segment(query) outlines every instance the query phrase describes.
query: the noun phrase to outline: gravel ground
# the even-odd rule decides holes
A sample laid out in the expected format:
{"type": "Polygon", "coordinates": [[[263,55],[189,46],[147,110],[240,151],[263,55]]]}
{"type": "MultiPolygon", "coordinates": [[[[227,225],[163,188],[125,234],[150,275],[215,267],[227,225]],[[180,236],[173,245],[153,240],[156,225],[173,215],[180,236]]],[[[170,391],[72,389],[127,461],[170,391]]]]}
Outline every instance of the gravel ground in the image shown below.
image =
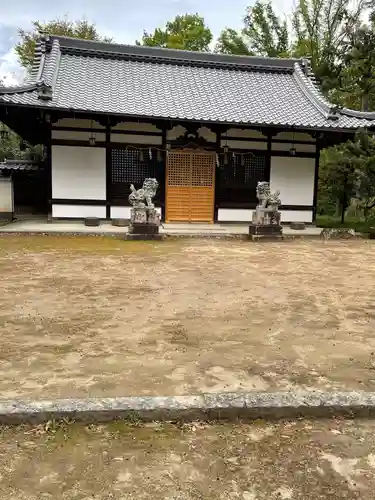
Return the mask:
{"type": "Polygon", "coordinates": [[[128,500],[132,499],[175,500],[226,500],[230,499],[253,500],[374,500],[375,480],[375,423],[371,421],[329,421],[282,422],[270,424],[263,422],[211,425],[198,423],[181,426],[150,424],[146,426],[117,422],[102,426],[81,427],[76,424],[49,424],[45,427],[2,428],[0,444],[0,497],[5,500],[39,500],[43,499],[64,500],[128,500]]]}
{"type": "Polygon", "coordinates": [[[0,237],[0,332],[1,338],[0,367],[0,399],[62,397],[195,394],[201,392],[299,390],[375,390],[375,330],[374,289],[375,265],[373,241],[290,241],[275,243],[255,243],[233,240],[169,240],[162,242],[128,242],[104,237],[4,236],[0,237]]]}

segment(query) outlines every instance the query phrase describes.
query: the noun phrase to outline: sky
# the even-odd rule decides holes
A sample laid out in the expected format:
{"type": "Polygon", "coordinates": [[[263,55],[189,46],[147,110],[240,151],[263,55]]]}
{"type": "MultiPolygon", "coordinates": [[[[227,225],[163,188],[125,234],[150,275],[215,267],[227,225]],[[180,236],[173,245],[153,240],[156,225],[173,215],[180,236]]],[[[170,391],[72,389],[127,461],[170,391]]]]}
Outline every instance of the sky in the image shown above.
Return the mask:
{"type": "MultiPolygon", "coordinates": [[[[224,27],[241,28],[247,6],[252,4],[256,0],[104,0],[52,0],[48,2],[44,0],[0,0],[0,76],[7,85],[18,84],[22,79],[23,73],[13,49],[18,39],[18,29],[29,29],[33,20],[47,21],[60,17],[67,16],[71,21],[84,18],[91,22],[95,23],[100,34],[112,37],[118,43],[133,43],[142,36],[143,30],[152,31],[157,27],[162,27],[169,20],[173,19],[177,14],[198,13],[205,18],[206,23],[212,30],[216,38],[224,27]]],[[[275,0],[272,3],[280,15],[288,14],[292,4],[292,0],[275,0]]]]}

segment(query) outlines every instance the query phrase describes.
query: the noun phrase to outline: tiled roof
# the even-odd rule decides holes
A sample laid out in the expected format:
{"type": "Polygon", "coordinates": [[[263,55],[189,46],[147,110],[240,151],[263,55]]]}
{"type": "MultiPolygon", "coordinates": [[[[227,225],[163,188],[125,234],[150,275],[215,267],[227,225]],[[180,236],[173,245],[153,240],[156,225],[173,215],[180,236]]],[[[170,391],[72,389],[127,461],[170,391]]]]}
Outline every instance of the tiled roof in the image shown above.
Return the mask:
{"type": "Polygon", "coordinates": [[[235,124],[290,126],[320,129],[352,129],[375,126],[375,113],[363,113],[346,109],[337,109],[326,100],[318,88],[306,60],[265,58],[188,52],[156,48],[108,44],[53,36],[41,41],[32,73],[23,87],[0,89],[0,105],[8,103],[56,109],[115,114],[125,116],[149,117],[235,124]]]}
{"type": "Polygon", "coordinates": [[[3,162],[0,162],[0,172],[3,171],[32,171],[37,170],[40,168],[38,164],[29,160],[7,160],[3,162]]]}

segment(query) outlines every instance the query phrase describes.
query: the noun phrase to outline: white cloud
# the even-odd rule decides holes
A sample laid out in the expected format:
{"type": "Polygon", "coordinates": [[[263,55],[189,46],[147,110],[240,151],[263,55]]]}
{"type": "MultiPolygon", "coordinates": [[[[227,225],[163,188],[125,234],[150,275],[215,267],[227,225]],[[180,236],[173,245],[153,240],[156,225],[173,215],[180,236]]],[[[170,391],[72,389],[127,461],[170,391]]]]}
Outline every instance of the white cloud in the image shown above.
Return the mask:
{"type": "Polygon", "coordinates": [[[17,56],[13,48],[11,50],[0,58],[0,78],[6,86],[11,86],[20,84],[24,76],[24,71],[18,62],[17,56]]]}

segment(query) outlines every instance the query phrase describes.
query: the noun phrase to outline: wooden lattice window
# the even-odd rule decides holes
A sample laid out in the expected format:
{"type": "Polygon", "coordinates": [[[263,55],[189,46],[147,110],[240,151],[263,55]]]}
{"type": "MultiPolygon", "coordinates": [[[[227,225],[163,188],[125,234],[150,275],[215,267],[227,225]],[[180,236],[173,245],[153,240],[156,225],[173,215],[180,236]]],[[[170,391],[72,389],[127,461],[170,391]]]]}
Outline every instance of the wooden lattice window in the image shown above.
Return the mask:
{"type": "Polygon", "coordinates": [[[151,149],[151,158],[147,149],[143,149],[143,155],[139,150],[133,149],[112,149],[111,154],[111,173],[110,198],[112,203],[128,205],[128,196],[130,192],[130,185],[133,184],[138,189],[142,186],[145,179],[149,177],[158,179],[159,187],[155,201],[157,204],[161,198],[161,194],[164,190],[163,162],[158,161],[156,150],[151,149]]]}
{"type": "Polygon", "coordinates": [[[213,185],[213,159],[211,155],[192,154],[192,176],[191,185],[194,186],[208,187],[213,185]]]}
{"type": "Polygon", "coordinates": [[[244,206],[256,203],[256,187],[258,182],[267,180],[266,167],[266,155],[234,154],[228,153],[228,163],[224,165],[224,156],[221,154],[220,167],[218,170],[217,191],[218,194],[217,199],[219,206],[244,206]]]}
{"type": "Polygon", "coordinates": [[[174,152],[169,154],[168,161],[169,166],[168,173],[168,184],[171,186],[191,186],[191,155],[184,153],[178,153],[174,152]]]}
{"type": "MultiPolygon", "coordinates": [[[[244,156],[243,159],[244,159],[243,174],[245,184],[255,185],[259,181],[265,181],[265,173],[266,175],[265,169],[266,165],[264,156],[244,156]]],[[[238,156],[237,158],[237,166],[238,164],[238,156]]],[[[237,168],[238,171],[238,165],[237,168]]]]}
{"type": "Polygon", "coordinates": [[[112,150],[112,183],[125,183],[142,184],[146,177],[154,177],[155,166],[155,162],[149,161],[149,157],[144,154],[144,160],[142,163],[140,159],[141,153],[137,150],[127,149],[129,150],[112,150]]]}

